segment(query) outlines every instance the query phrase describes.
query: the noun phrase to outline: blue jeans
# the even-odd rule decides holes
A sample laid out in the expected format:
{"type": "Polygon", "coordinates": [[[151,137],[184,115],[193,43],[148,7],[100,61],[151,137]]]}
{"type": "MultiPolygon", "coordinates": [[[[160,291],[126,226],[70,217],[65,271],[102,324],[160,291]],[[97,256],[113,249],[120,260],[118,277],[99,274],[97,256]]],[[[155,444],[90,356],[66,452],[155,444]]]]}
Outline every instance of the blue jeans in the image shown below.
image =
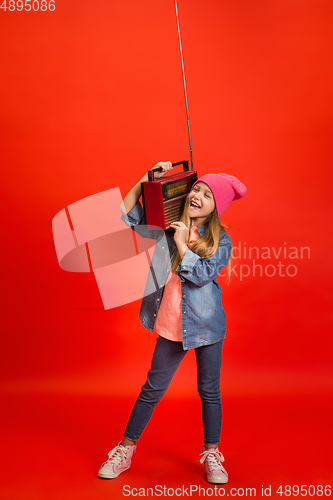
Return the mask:
{"type": "MultiPolygon", "coordinates": [[[[141,390],[133,408],[125,431],[124,436],[133,441],[138,441],[156,406],[165,393],[179,365],[187,351],[183,350],[182,342],[171,341],[159,336],[157,339],[150,370],[147,375],[147,379],[141,390]]],[[[197,367],[197,379],[198,391],[201,399],[204,440],[204,444],[219,444],[222,418],[222,412],[220,392],[220,374],[222,358],[223,339],[216,343],[195,348],[197,367]]]]}

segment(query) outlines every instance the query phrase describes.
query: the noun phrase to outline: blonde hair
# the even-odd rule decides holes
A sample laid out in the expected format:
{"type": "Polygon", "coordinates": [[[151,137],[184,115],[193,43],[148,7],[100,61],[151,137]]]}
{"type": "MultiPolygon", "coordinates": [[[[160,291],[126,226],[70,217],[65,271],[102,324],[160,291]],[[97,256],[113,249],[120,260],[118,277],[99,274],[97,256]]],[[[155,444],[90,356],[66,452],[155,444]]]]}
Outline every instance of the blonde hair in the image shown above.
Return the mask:
{"type": "MultiPolygon", "coordinates": [[[[190,241],[188,240],[190,233],[191,219],[188,215],[188,209],[190,201],[188,196],[187,196],[184,207],[183,213],[180,219],[187,227],[189,229],[186,244],[191,243],[191,250],[202,258],[208,258],[214,255],[217,250],[219,242],[219,236],[220,232],[227,232],[226,229],[230,229],[230,226],[225,225],[218,222],[216,208],[208,215],[204,223],[206,227],[205,235],[203,237],[199,237],[195,240],[190,241]]],[[[171,268],[172,272],[175,272],[180,261],[180,256],[177,248],[173,255],[171,268]]],[[[227,273],[226,282],[228,285],[231,279],[232,271],[232,257],[231,254],[226,269],[227,273]]]]}

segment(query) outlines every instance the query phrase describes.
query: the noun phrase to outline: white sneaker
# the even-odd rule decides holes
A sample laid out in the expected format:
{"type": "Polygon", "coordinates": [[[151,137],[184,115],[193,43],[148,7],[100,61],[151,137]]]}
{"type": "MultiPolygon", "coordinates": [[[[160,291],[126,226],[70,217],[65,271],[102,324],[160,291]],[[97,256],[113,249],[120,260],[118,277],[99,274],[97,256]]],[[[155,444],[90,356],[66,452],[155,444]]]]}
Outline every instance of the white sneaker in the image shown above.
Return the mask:
{"type": "Polygon", "coordinates": [[[222,465],[224,458],[222,454],[218,449],[218,447],[213,449],[212,448],[208,449],[203,445],[201,455],[200,464],[204,462],[205,466],[205,470],[207,475],[207,481],[210,483],[224,484],[228,482],[228,475],[225,469],[222,465]]]}

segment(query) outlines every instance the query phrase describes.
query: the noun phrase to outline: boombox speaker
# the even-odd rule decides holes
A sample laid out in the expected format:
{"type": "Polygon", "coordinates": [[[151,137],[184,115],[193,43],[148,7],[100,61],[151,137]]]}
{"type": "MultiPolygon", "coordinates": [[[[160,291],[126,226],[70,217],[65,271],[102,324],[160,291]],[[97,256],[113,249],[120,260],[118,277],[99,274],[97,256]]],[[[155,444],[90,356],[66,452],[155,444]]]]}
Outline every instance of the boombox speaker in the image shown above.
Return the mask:
{"type": "Polygon", "coordinates": [[[165,230],[169,228],[171,223],[179,220],[183,212],[186,197],[191,190],[192,185],[197,179],[197,172],[189,171],[189,161],[180,161],[182,162],[173,163],[172,166],[183,165],[183,172],[177,172],[173,174],[164,176],[154,180],[154,171],[161,171],[161,166],[148,171],[148,181],[141,182],[143,204],[145,212],[146,220],[147,225],[157,226],[165,230]]]}

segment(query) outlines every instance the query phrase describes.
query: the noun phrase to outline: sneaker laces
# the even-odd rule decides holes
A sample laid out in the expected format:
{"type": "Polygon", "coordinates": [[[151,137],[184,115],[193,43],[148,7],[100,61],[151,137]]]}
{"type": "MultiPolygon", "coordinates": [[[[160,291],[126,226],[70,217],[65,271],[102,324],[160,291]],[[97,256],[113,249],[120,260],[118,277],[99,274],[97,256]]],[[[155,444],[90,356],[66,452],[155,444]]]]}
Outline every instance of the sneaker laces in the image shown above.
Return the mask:
{"type": "Polygon", "coordinates": [[[207,464],[210,471],[212,471],[215,469],[223,470],[224,473],[226,471],[225,470],[221,463],[225,460],[222,454],[217,448],[213,449],[208,449],[202,453],[201,452],[202,457],[200,459],[200,463],[202,463],[206,460],[207,460],[207,464]]]}
{"type": "Polygon", "coordinates": [[[127,451],[125,447],[121,447],[118,445],[108,453],[108,460],[102,465],[109,463],[111,463],[115,465],[119,465],[122,460],[122,459],[126,460],[127,451]]]}

